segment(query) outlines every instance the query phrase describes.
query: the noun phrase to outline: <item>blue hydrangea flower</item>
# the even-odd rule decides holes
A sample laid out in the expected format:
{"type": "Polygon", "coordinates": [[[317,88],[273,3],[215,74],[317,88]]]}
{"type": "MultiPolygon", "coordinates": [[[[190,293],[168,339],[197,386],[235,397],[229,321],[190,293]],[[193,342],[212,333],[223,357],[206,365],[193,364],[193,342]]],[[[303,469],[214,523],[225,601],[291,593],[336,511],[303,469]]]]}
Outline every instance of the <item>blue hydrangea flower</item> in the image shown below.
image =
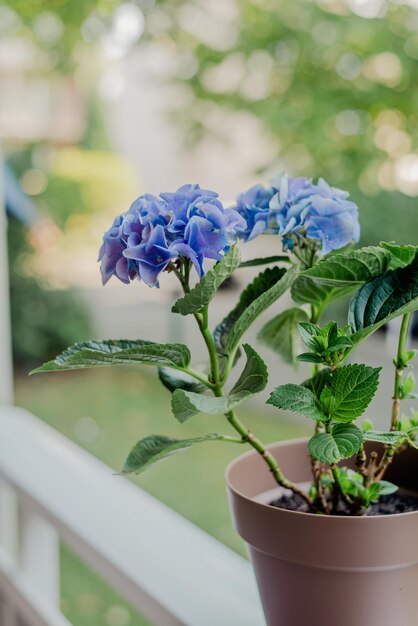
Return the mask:
{"type": "Polygon", "coordinates": [[[284,249],[292,249],[298,237],[304,236],[321,244],[321,255],[340,248],[353,241],[359,241],[360,231],[357,206],[352,202],[347,200],[349,194],[344,191],[331,187],[321,178],[315,185],[309,178],[290,178],[283,174],[271,180],[267,189],[259,185],[238,196],[236,210],[247,219],[247,227],[240,236],[245,240],[251,239],[263,232],[280,234],[283,238],[282,242],[284,249]]]}
{"type": "Polygon", "coordinates": [[[274,187],[265,188],[262,184],[257,184],[237,196],[236,211],[246,220],[246,227],[240,235],[245,241],[251,240],[266,231],[273,231],[277,224],[272,217],[272,213],[270,207],[270,201],[275,193],[274,187]]]}
{"type": "Polygon", "coordinates": [[[99,256],[104,284],[114,275],[126,284],[137,277],[150,286],[157,286],[159,274],[166,269],[169,264],[180,257],[185,257],[191,260],[199,276],[204,273],[204,259],[220,260],[237,236],[237,230],[245,229],[245,219],[233,209],[224,209],[215,192],[202,189],[197,185],[184,185],[173,193],[164,193],[157,197],[147,194],[138,198],[127,212],[116,218],[112,226],[105,234],[99,256]]]}

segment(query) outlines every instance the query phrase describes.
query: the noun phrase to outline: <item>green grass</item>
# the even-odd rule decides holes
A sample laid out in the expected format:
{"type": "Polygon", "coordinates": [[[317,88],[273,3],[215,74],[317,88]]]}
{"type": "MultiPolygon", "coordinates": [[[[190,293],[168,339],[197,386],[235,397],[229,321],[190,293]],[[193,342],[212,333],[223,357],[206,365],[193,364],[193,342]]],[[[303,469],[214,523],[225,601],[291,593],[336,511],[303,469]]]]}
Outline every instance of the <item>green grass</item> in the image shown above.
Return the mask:
{"type": "MultiPolygon", "coordinates": [[[[201,415],[183,425],[176,422],[170,411],[170,395],[158,382],[151,372],[121,368],[109,370],[94,370],[77,373],[64,373],[18,378],[15,401],[115,469],[120,469],[130,449],[136,441],[146,435],[162,433],[176,437],[194,436],[210,432],[231,432],[224,418],[201,415]]],[[[235,550],[244,554],[244,545],[232,529],[225,495],[224,470],[229,461],[244,451],[244,447],[220,442],[211,442],[189,450],[153,467],[134,479],[137,484],[235,550]]],[[[139,616],[80,561],[63,546],[62,551],[62,605],[64,613],[75,626],[144,626],[149,623],[139,616]]],[[[308,434],[307,425],[299,421],[283,420],[272,406],[260,409],[254,405],[248,406],[240,412],[243,421],[266,442],[308,434]]],[[[115,475],[115,481],[126,479],[115,475]]]]}

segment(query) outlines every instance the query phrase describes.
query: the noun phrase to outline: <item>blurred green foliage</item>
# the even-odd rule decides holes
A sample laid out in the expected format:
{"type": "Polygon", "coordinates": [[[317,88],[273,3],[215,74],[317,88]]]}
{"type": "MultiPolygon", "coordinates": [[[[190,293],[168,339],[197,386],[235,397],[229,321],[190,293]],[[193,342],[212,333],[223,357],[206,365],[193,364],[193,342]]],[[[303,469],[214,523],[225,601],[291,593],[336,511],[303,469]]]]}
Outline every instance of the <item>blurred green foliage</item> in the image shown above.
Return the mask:
{"type": "MultiPolygon", "coordinates": [[[[272,146],[260,160],[257,173],[261,179],[282,168],[295,175],[322,176],[334,185],[349,189],[361,209],[363,243],[375,242],[380,238],[410,241],[412,227],[417,226],[418,166],[417,138],[418,116],[418,9],[414,0],[219,0],[133,0],[145,17],[145,31],[138,45],[150,43],[170,51],[172,79],[181,83],[189,95],[188,106],[175,111],[176,120],[182,120],[185,142],[195,142],[209,135],[220,134],[228,142],[229,125],[215,124],[216,112],[243,112],[261,122],[261,130],[272,146]],[[397,215],[395,232],[392,216],[397,215]]],[[[51,63],[61,71],[73,71],[89,46],[101,45],[112,30],[115,12],[122,0],[88,0],[81,5],[63,0],[35,0],[29,3],[22,0],[8,0],[5,4],[19,14],[28,35],[49,55],[51,63]],[[53,14],[62,28],[62,36],[42,38],[42,17],[53,14]]],[[[49,32],[57,32],[51,22],[49,32]]]]}
{"type": "Polygon", "coordinates": [[[13,354],[15,366],[28,369],[33,365],[53,357],[72,343],[88,338],[90,334],[90,323],[88,314],[74,291],[50,289],[34,276],[27,276],[19,270],[21,257],[30,253],[30,245],[27,239],[27,227],[13,219],[9,220],[8,236],[10,267],[10,282],[13,354]]]}
{"type": "MultiPolygon", "coordinates": [[[[181,115],[188,137],[198,139],[214,131],[208,119],[216,109],[250,113],[261,122],[276,151],[275,162],[295,175],[322,176],[334,185],[349,189],[362,210],[363,242],[375,242],[380,238],[410,241],[413,228],[418,226],[418,160],[416,156],[418,115],[418,10],[412,3],[387,0],[371,0],[361,3],[348,0],[236,0],[225,13],[223,28],[216,29],[216,18],[222,15],[221,2],[209,6],[197,1],[184,3],[163,2],[164,8],[172,20],[170,34],[177,51],[177,79],[193,93],[193,104],[181,115]]],[[[271,172],[271,153],[259,170],[271,172]]]]}

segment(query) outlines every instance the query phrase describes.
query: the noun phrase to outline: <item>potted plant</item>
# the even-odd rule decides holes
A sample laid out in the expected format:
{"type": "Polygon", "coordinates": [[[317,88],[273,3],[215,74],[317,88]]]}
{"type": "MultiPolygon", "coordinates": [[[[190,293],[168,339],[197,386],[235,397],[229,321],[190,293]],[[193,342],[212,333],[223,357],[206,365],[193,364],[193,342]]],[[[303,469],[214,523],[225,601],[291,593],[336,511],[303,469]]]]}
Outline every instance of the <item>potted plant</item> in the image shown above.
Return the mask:
{"type": "Polygon", "coordinates": [[[417,459],[415,435],[418,429],[418,417],[402,415],[401,401],[414,395],[414,377],[408,370],[416,353],[406,347],[411,313],[418,308],[418,247],[388,243],[356,249],[352,246],[359,240],[358,210],[347,194],[320,181],[282,176],[273,179],[268,187],[257,185],[239,196],[234,208],[224,208],[216,193],[188,184],[173,193],[140,196],[125,214],[118,216],[104,237],[99,257],[104,284],[114,275],[126,284],[138,280],[157,287],[160,272],[169,272],[180,284],[184,295],[173,304],[172,313],[194,318],[208,352],[208,367],[201,369],[191,366],[191,354],[186,345],[124,340],[91,341],[75,345],[34,371],[43,372],[137,363],[158,366],[161,383],[170,391],[173,416],[182,423],[200,413],[224,414],[230,427],[226,434],[214,433],[182,440],[154,434],[136,443],[128,456],[122,473],[140,472],[152,464],[196,444],[217,441],[249,446],[252,450],[231,463],[226,475],[235,525],[248,544],[269,626],[394,626],[412,626],[418,623],[418,538],[417,459]],[[294,303],[267,323],[259,333],[260,341],[274,348],[287,362],[310,362],[311,375],[299,385],[273,382],[268,404],[310,418],[314,430],[310,440],[266,445],[239,418],[239,404],[267,388],[267,367],[255,348],[242,340],[253,322],[288,290],[294,303]],[[387,430],[376,430],[368,419],[358,422],[378,389],[380,369],[354,362],[355,351],[371,334],[396,317],[402,318],[395,360],[394,391],[386,390],[390,420],[387,430]],[[222,283],[242,267],[268,265],[243,291],[235,307],[212,331],[209,324],[209,307],[222,283]],[[277,234],[285,254],[241,262],[240,246],[263,233],[277,234]],[[321,321],[330,303],[350,294],[347,325],[321,321]],[[307,349],[296,357],[298,332],[307,349]],[[241,368],[233,386],[229,382],[233,368],[241,368]],[[205,269],[206,259],[216,261],[211,270],[205,269]]]}

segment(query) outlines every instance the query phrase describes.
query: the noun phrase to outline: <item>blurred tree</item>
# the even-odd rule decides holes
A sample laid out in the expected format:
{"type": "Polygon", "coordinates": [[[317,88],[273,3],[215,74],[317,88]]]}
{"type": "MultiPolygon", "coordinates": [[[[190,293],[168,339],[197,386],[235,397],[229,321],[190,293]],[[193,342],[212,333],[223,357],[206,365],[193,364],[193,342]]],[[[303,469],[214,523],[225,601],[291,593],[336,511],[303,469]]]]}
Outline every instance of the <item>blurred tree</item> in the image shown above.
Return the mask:
{"type": "MultiPolygon", "coordinates": [[[[207,133],[214,108],[250,112],[261,121],[276,147],[276,163],[294,173],[324,177],[334,184],[349,189],[361,206],[367,208],[363,215],[363,239],[376,241],[376,237],[411,240],[411,224],[417,225],[418,168],[417,135],[418,113],[418,5],[414,0],[240,0],[172,2],[168,0],[161,5],[171,21],[169,33],[177,49],[177,78],[192,91],[195,106],[188,106],[182,118],[189,138],[199,139],[207,133]],[[404,225],[397,219],[394,233],[393,209],[401,214],[404,225]]],[[[264,168],[271,172],[271,154],[264,168]]]]}

